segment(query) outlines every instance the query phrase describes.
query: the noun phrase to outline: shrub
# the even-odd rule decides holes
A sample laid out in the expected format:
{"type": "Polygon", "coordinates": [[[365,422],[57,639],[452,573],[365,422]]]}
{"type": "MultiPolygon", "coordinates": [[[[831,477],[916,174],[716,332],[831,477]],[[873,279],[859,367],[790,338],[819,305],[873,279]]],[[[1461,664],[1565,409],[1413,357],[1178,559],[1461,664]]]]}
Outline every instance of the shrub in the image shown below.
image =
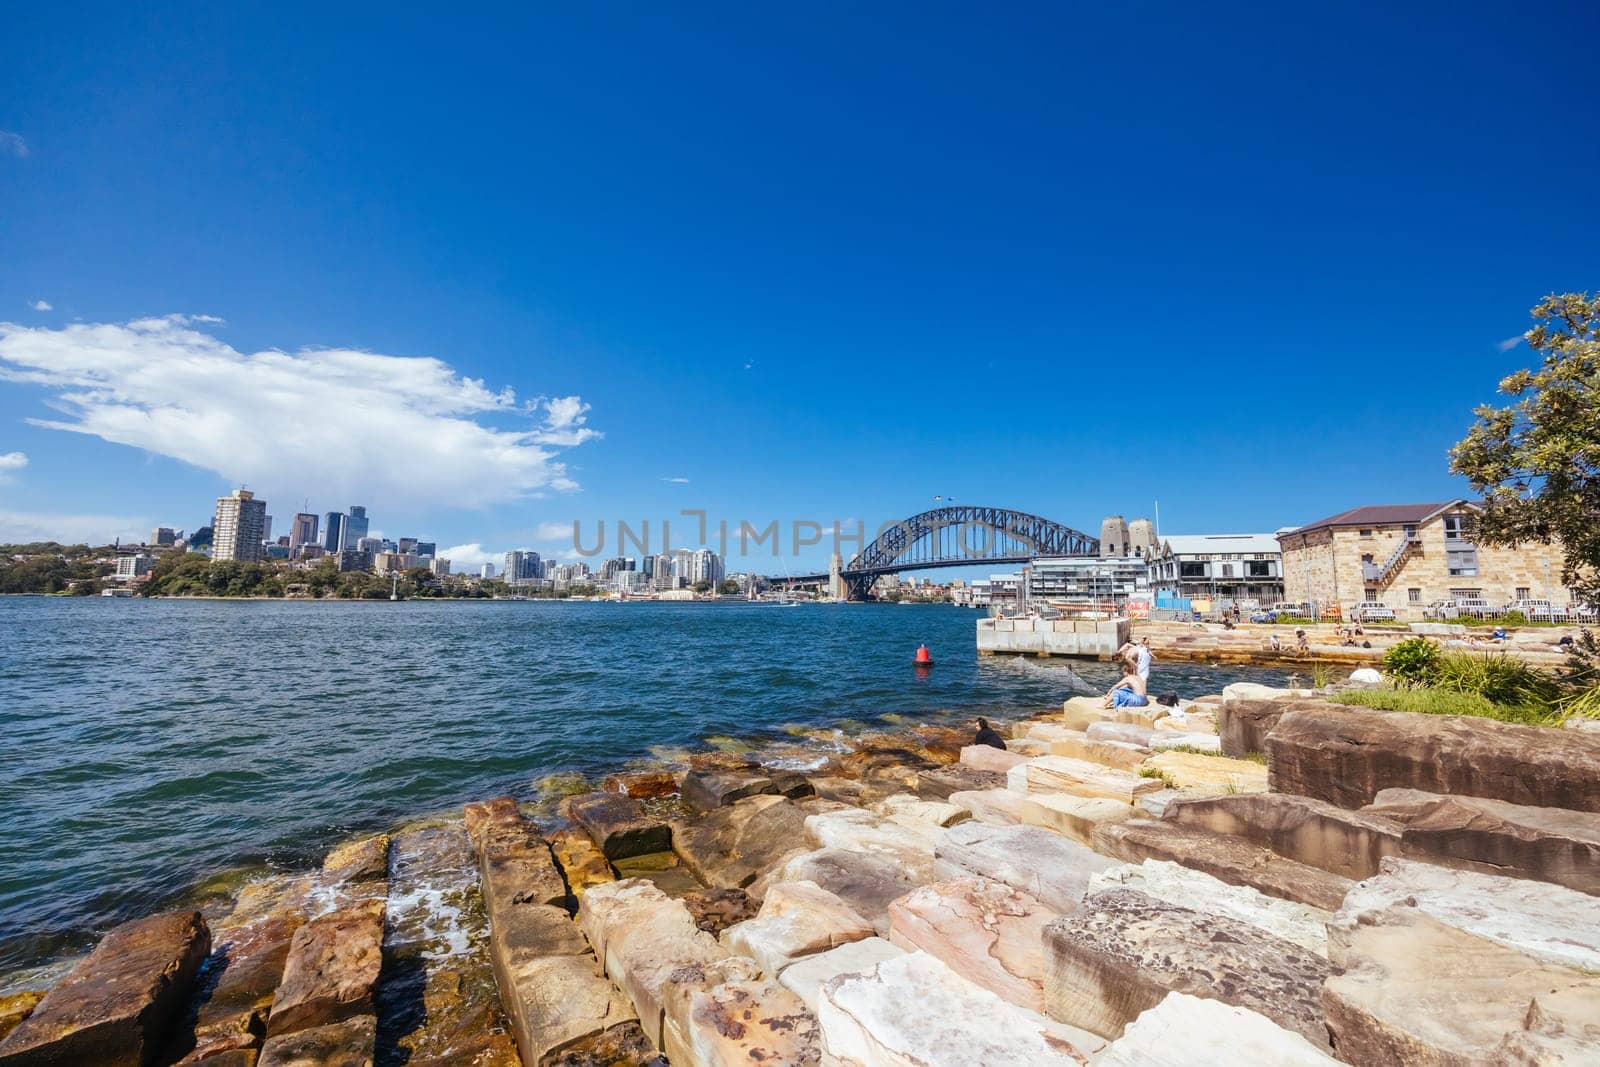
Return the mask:
{"type": "Polygon", "coordinates": [[[1528,625],[1528,618],[1520,611],[1513,610],[1507,612],[1500,618],[1499,623],[1505,626],[1524,626],[1528,625]]]}
{"type": "Polygon", "coordinates": [[[1552,706],[1561,695],[1560,686],[1556,679],[1518,659],[1499,652],[1482,653],[1454,652],[1442,656],[1428,684],[1438,689],[1479,695],[1495,704],[1511,706],[1518,705],[1552,706]]]}
{"type": "Polygon", "coordinates": [[[1439,646],[1425,637],[1416,637],[1399,642],[1388,651],[1383,662],[1385,672],[1399,683],[1406,686],[1431,685],[1443,657],[1439,646]]]}
{"type": "Polygon", "coordinates": [[[1559,724],[1562,715],[1548,706],[1496,704],[1476,693],[1440,689],[1418,688],[1401,690],[1353,690],[1334,695],[1332,699],[1335,703],[1368,707],[1382,710],[1429,714],[1460,715],[1480,717],[1518,724],[1551,726],[1559,724]]]}

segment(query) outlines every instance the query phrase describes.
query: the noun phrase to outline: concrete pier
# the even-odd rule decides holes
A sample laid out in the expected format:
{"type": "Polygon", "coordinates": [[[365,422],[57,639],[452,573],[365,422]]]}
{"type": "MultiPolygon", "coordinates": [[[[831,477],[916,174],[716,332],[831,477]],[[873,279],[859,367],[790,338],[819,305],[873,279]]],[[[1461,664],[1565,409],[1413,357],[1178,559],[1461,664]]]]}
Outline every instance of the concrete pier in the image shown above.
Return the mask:
{"type": "Polygon", "coordinates": [[[977,623],[977,648],[980,654],[988,655],[1002,653],[1088,658],[1106,661],[1113,658],[1117,650],[1130,638],[1131,624],[1127,618],[1099,619],[980,619],[977,623]]]}

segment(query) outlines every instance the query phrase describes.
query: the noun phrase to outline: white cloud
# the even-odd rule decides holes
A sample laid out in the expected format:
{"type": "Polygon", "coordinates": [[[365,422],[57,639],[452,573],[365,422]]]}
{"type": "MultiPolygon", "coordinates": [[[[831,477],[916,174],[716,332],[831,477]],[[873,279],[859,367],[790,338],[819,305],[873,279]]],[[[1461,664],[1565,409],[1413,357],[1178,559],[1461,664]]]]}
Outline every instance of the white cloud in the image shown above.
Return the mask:
{"type": "Polygon", "coordinates": [[[6,130],[0,130],[0,154],[9,154],[19,158],[27,157],[30,151],[29,147],[22,135],[6,130]]]}
{"type": "Polygon", "coordinates": [[[9,472],[19,470],[27,466],[29,460],[25,453],[17,451],[0,454],[0,472],[9,472]]]}
{"type": "Polygon", "coordinates": [[[438,556],[451,561],[452,569],[459,572],[476,571],[485,563],[494,564],[497,570],[502,566],[505,553],[485,551],[480,543],[471,543],[444,548],[438,552],[438,556]]]}
{"type": "Polygon", "coordinates": [[[214,318],[171,315],[116,324],[73,324],[57,330],[0,322],[0,380],[42,386],[62,418],[28,420],[37,426],[90,435],[185,462],[256,490],[264,497],[362,499],[374,507],[473,507],[576,488],[557,452],[601,435],[585,425],[588,406],[577,397],[561,397],[519,407],[512,388],[492,389],[435,358],[394,356],[345,348],[241,353],[199,326],[218,323],[214,318]],[[519,420],[525,425],[508,429],[495,424],[519,420]],[[543,420],[527,424],[542,409],[543,420]]]}
{"type": "Polygon", "coordinates": [[[1524,338],[1521,334],[1498,342],[1496,346],[1500,352],[1507,352],[1515,348],[1523,342],[1524,338]]]}
{"type": "Polygon", "coordinates": [[[31,306],[35,311],[45,312],[53,310],[53,306],[46,300],[40,299],[33,302],[31,306]]]}
{"type": "Polygon", "coordinates": [[[676,484],[689,484],[690,480],[689,478],[680,476],[672,476],[668,477],[663,477],[661,481],[676,484]]]}
{"type": "Polygon", "coordinates": [[[535,540],[540,543],[545,544],[561,543],[569,546],[573,544],[574,532],[574,524],[570,521],[561,521],[547,520],[539,523],[535,530],[535,540]]]}
{"type": "Polygon", "coordinates": [[[65,544],[84,543],[95,545],[109,544],[116,539],[139,542],[147,536],[152,525],[147,519],[96,515],[54,514],[15,511],[0,509],[0,543],[28,543],[40,541],[57,541],[65,544]]]}

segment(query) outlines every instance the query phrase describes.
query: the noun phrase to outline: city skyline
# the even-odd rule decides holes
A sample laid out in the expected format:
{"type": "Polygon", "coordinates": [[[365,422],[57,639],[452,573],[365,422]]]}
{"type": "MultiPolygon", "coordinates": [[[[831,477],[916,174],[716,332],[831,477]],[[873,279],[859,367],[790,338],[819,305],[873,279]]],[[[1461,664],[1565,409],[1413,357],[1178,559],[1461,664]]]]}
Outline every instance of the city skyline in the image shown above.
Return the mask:
{"type": "MultiPolygon", "coordinates": [[[[508,94],[493,82],[506,42],[471,60],[437,50],[424,24],[398,18],[378,29],[333,22],[313,48],[283,22],[193,10],[186,21],[127,10],[87,28],[59,11],[8,11],[4,25],[31,46],[9,66],[0,126],[23,151],[0,152],[8,271],[0,280],[0,541],[113,539],[202,518],[195,506],[245,484],[270,502],[366,500],[386,532],[424,529],[480,565],[516,547],[558,554],[573,522],[659,521],[691,508],[734,521],[894,521],[944,498],[1018,508],[1089,530],[1106,510],[1161,511],[1171,531],[1275,530],[1371,499],[1436,501],[1464,493],[1445,456],[1502,376],[1528,364],[1526,309],[1547,291],[1591,288],[1595,225],[1583,199],[1598,150],[1586,142],[1547,154],[1586,78],[1578,32],[1551,43],[1535,26],[1479,10],[1453,17],[1448,39],[1421,13],[1387,12],[1382,30],[1299,11],[1276,23],[1172,8],[1133,29],[1117,13],[1038,10],[1000,26],[924,14],[924,39],[908,43],[888,12],[836,13],[814,26],[771,12],[741,20],[650,17],[545,12],[505,33],[550,44],[508,94]],[[339,57],[370,54],[375,73],[420,72],[400,97],[372,102],[339,57]],[[304,64],[285,73],[275,54],[306,50],[304,64]],[[792,98],[787,84],[824,84],[815,99],[792,98]],[[156,67],[195,89],[173,97],[156,67]]],[[[788,566],[825,566],[821,547],[788,566]]]]}

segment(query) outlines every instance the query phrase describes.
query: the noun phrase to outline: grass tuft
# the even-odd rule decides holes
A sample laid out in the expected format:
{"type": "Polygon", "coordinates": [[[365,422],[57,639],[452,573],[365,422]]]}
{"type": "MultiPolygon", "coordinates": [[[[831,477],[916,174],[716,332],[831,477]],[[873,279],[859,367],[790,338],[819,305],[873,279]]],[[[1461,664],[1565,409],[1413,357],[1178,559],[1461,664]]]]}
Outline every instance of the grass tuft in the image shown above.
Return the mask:
{"type": "Polygon", "coordinates": [[[1471,716],[1527,725],[1550,726],[1560,725],[1562,714],[1555,709],[1525,704],[1495,704],[1478,693],[1426,688],[1398,690],[1352,690],[1333,695],[1331,699],[1336,703],[1368,707],[1380,710],[1430,714],[1471,716]]]}

